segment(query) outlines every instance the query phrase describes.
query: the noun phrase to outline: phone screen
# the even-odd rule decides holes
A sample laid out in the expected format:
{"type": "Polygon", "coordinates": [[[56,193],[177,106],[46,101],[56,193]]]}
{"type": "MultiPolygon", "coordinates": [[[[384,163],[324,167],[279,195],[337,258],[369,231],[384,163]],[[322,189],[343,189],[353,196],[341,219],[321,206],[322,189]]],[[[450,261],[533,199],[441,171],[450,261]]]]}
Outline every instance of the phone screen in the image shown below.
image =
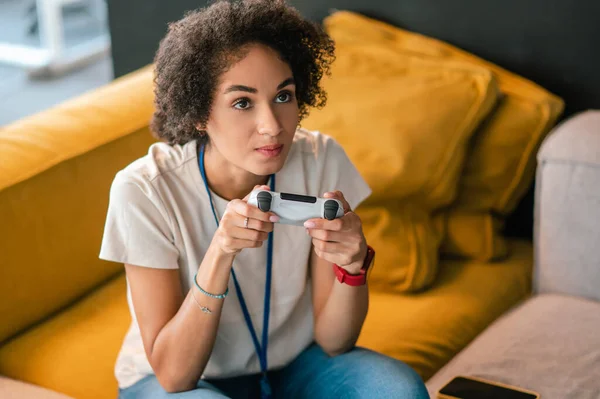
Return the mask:
{"type": "Polygon", "coordinates": [[[444,394],[450,396],[462,399],[535,399],[536,395],[522,392],[503,387],[485,383],[483,382],[462,377],[456,377],[440,390],[440,394],[444,394]]]}

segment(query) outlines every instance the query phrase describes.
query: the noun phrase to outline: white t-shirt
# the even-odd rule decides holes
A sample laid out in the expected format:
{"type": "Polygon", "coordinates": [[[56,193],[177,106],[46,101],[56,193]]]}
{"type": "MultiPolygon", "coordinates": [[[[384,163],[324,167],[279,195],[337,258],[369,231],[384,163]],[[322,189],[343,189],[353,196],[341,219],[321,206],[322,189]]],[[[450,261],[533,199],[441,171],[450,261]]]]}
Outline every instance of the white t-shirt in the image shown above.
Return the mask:
{"type": "MultiPolygon", "coordinates": [[[[196,141],[182,145],[152,144],[147,155],[135,161],[117,174],[111,187],[110,200],[100,257],[106,260],[153,268],[178,269],[184,296],[190,290],[196,272],[217,228],[199,168],[196,141]]],[[[309,271],[310,239],[303,227],[275,224],[268,354],[269,369],[279,368],[289,363],[313,341],[313,315],[309,271]]],[[[298,129],[284,166],[276,175],[276,191],[318,196],[336,189],[342,191],[353,209],[372,192],[335,139],[319,133],[298,129]]],[[[229,296],[225,299],[213,351],[202,377],[221,378],[260,372],[259,362],[241,310],[232,279],[229,280],[229,296]]],[[[266,271],[266,245],[261,248],[243,250],[236,258],[233,265],[258,337],[262,336],[263,307],[266,271]]],[[[115,367],[115,374],[121,389],[130,386],[149,374],[154,373],[145,354],[128,283],[127,296],[132,322],[124,340],[115,367]]],[[[223,214],[228,201],[211,192],[218,216],[223,214]]]]}

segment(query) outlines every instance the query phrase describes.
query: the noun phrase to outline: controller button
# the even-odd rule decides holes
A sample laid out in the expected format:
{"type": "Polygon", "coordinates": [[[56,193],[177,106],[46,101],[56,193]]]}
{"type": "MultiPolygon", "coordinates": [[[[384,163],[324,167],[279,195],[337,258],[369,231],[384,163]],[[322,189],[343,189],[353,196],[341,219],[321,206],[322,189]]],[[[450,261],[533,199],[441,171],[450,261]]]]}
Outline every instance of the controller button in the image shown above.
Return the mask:
{"type": "Polygon", "coordinates": [[[336,200],[326,200],[324,204],[324,218],[328,220],[332,220],[335,219],[338,211],[339,205],[336,200]]]}
{"type": "Polygon", "coordinates": [[[269,212],[271,208],[272,196],[270,192],[264,191],[262,191],[257,194],[257,204],[259,209],[264,212],[269,212]]]}

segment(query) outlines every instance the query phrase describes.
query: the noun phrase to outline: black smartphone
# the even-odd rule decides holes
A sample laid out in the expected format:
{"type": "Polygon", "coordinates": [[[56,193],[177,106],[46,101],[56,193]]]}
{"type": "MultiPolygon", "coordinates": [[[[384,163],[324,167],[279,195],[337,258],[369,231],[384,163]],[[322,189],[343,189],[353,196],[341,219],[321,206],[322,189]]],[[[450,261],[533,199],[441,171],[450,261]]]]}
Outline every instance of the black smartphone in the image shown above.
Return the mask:
{"type": "Polygon", "coordinates": [[[517,387],[474,377],[458,376],[454,378],[438,391],[438,398],[441,399],[538,399],[541,397],[537,393],[517,387]]]}

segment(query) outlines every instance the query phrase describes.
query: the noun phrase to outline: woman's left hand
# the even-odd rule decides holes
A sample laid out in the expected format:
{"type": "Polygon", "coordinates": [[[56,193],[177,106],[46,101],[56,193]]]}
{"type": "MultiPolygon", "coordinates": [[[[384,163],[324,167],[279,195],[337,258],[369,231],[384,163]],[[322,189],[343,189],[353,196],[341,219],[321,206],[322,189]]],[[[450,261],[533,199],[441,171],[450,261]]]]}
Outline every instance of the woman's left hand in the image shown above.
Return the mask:
{"type": "Polygon", "coordinates": [[[344,216],[338,219],[330,220],[320,218],[307,220],[304,225],[307,229],[308,234],[312,237],[312,243],[318,256],[323,259],[336,264],[345,269],[352,274],[358,274],[362,266],[367,253],[367,247],[365,238],[363,232],[361,218],[351,210],[349,205],[340,191],[329,192],[324,194],[324,198],[332,198],[340,200],[344,207],[344,216]]]}

